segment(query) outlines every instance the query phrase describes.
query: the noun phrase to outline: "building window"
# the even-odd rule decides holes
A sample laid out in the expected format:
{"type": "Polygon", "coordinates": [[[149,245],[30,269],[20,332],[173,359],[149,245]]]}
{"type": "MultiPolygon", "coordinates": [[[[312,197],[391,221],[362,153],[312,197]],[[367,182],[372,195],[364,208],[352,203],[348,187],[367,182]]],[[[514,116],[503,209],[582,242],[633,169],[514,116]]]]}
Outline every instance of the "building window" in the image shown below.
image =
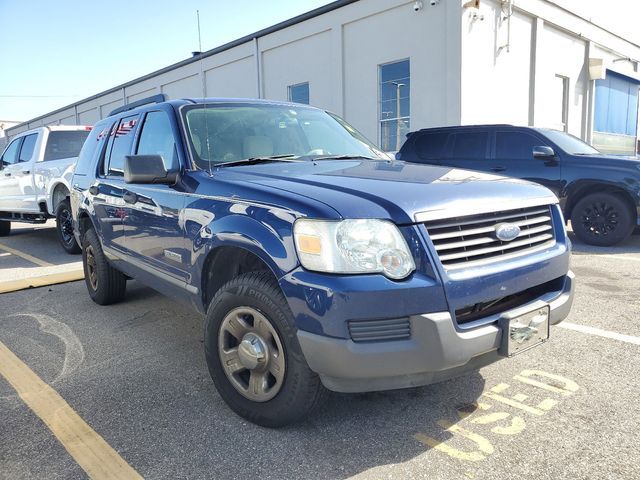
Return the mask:
{"type": "Polygon", "coordinates": [[[405,135],[410,131],[410,61],[406,60],[387,64],[379,65],[379,79],[380,87],[379,98],[380,146],[385,151],[398,151],[405,140],[405,135]]]}
{"type": "Polygon", "coordinates": [[[569,96],[569,78],[561,75],[555,75],[552,93],[553,122],[553,126],[561,131],[568,132],[568,118],[569,96]]]}
{"type": "Polygon", "coordinates": [[[309,104],[310,97],[309,92],[309,82],[304,82],[306,83],[302,83],[288,86],[288,100],[291,102],[303,104],[309,104]]]}

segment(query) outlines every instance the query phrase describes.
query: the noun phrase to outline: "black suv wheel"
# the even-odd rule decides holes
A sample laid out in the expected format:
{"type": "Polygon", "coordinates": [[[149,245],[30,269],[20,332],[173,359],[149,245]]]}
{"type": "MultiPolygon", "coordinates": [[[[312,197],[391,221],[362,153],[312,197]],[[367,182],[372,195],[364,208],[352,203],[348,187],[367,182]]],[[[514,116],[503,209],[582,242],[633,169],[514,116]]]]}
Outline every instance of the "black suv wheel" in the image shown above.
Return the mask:
{"type": "Polygon", "coordinates": [[[56,210],[56,225],[59,241],[67,253],[74,254],[80,253],[81,249],[75,238],[73,231],[73,225],[71,209],[69,200],[66,199],[60,202],[56,210]]]}
{"type": "Polygon", "coordinates": [[[280,427],[304,418],[321,403],[327,392],[322,385],[318,376],[310,370],[304,358],[298,341],[291,311],[278,285],[268,272],[251,272],[237,277],[220,288],[209,306],[205,322],[205,353],[210,374],[219,393],[226,403],[239,415],[254,423],[268,427],[280,427]]]}
{"type": "Polygon", "coordinates": [[[0,221],[0,237],[8,236],[10,234],[11,228],[11,222],[7,221],[0,221]]]}
{"type": "Polygon", "coordinates": [[[617,195],[610,193],[594,193],[579,200],[572,210],[571,219],[572,228],[577,237],[585,243],[598,246],[610,246],[626,240],[631,234],[635,226],[635,216],[629,205],[617,195]]]}
{"type": "Polygon", "coordinates": [[[99,240],[94,230],[90,229],[85,234],[83,240],[83,265],[85,277],[85,282],[90,296],[95,303],[102,305],[107,305],[121,301],[124,297],[126,289],[126,276],[111,266],[108,262],[104,254],[99,240]]]}

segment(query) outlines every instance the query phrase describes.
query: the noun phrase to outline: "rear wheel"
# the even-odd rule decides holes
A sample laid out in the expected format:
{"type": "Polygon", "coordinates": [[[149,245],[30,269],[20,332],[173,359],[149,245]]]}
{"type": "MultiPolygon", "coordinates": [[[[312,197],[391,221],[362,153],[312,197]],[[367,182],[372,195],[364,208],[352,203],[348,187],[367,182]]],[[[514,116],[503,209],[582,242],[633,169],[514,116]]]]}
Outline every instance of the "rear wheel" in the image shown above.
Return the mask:
{"type": "Polygon", "coordinates": [[[85,281],[89,294],[93,301],[101,305],[106,305],[118,302],[124,298],[126,289],[126,276],[111,266],[108,262],[104,254],[99,240],[94,230],[90,229],[85,233],[83,241],[83,265],[85,277],[85,281]]]}
{"type": "Polygon", "coordinates": [[[635,224],[635,216],[631,208],[620,196],[610,193],[594,193],[579,200],[572,210],[571,219],[572,228],[577,237],[585,243],[598,246],[610,246],[626,240],[632,234],[635,224]]]}
{"type": "Polygon", "coordinates": [[[80,246],[77,242],[73,230],[73,225],[71,209],[69,200],[66,199],[60,202],[56,210],[56,224],[59,241],[67,253],[76,254],[81,252],[80,246]]]}
{"type": "Polygon", "coordinates": [[[239,415],[254,423],[268,427],[280,427],[300,420],[306,417],[321,403],[327,393],[316,374],[310,370],[304,358],[298,341],[291,311],[277,283],[268,272],[251,272],[239,276],[221,287],[210,304],[205,323],[205,352],[210,374],[219,393],[228,405],[239,415]]]}
{"type": "Polygon", "coordinates": [[[7,221],[0,221],[0,237],[8,236],[10,234],[11,228],[11,222],[7,221]]]}

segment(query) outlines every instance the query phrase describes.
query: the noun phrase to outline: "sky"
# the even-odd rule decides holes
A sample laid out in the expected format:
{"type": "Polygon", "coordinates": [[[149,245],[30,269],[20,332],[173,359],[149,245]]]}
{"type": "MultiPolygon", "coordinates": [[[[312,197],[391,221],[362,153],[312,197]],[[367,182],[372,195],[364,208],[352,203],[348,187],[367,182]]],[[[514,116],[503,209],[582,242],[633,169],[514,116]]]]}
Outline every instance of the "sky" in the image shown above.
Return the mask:
{"type": "MultiPolygon", "coordinates": [[[[205,51],[331,2],[324,0],[112,0],[105,2],[69,0],[0,0],[0,120],[27,120],[54,110],[190,57],[192,51],[198,50],[196,10],[200,11],[202,47],[205,51]]],[[[633,42],[640,44],[640,30],[636,27],[640,13],[640,0],[553,0],[558,3],[607,28],[621,32],[633,42]]]]}
{"type": "Polygon", "coordinates": [[[54,110],[190,57],[192,51],[198,51],[196,9],[200,12],[202,47],[205,51],[331,2],[327,0],[159,0],[152,1],[112,0],[105,2],[70,0],[0,0],[0,120],[27,120],[54,110]]]}

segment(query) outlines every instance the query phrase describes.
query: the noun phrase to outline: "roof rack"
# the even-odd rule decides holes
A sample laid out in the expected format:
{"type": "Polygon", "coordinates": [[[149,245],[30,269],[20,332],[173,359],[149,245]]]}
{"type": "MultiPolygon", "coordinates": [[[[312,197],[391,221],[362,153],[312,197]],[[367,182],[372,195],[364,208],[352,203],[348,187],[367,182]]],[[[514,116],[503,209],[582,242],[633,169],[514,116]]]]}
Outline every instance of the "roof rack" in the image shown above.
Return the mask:
{"type": "Polygon", "coordinates": [[[159,103],[164,102],[168,100],[168,96],[165,94],[159,94],[149,97],[130,103],[126,104],[111,111],[108,116],[111,116],[123,112],[131,110],[144,105],[155,103],[159,103]]]}

